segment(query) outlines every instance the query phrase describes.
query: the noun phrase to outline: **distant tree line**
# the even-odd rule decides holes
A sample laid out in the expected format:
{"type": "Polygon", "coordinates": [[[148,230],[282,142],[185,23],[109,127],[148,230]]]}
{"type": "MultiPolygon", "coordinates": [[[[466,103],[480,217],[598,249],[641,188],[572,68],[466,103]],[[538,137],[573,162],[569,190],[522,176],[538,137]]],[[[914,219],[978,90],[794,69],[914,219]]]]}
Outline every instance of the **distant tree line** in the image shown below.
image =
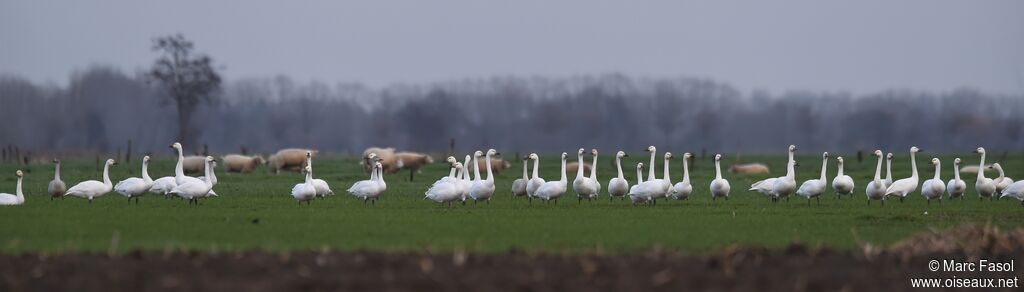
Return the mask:
{"type": "MultiPolygon", "coordinates": [[[[702,79],[638,79],[616,74],[555,79],[501,77],[416,85],[398,85],[376,88],[355,84],[298,83],[286,77],[256,78],[226,81],[211,103],[197,103],[190,128],[197,142],[186,146],[196,152],[205,144],[214,153],[240,152],[243,147],[253,152],[267,152],[288,146],[312,147],[326,152],[357,153],[369,146],[386,146],[419,151],[445,152],[451,139],[455,139],[457,152],[493,146],[507,153],[571,151],[580,147],[635,151],[652,144],[675,151],[689,151],[782,153],[788,144],[799,144],[802,150],[856,151],[880,148],[899,152],[913,144],[934,151],[968,151],[981,144],[995,151],[1024,150],[1024,96],[999,96],[968,89],[939,93],[893,90],[860,96],[841,93],[793,92],[775,95],[764,92],[743,93],[728,84],[702,79]]],[[[38,84],[16,76],[0,76],[0,145],[10,144],[39,153],[60,152],[113,153],[132,139],[137,152],[162,151],[179,135],[176,109],[157,86],[147,80],[147,73],[127,74],[111,67],[96,66],[73,74],[68,85],[38,84]]]]}

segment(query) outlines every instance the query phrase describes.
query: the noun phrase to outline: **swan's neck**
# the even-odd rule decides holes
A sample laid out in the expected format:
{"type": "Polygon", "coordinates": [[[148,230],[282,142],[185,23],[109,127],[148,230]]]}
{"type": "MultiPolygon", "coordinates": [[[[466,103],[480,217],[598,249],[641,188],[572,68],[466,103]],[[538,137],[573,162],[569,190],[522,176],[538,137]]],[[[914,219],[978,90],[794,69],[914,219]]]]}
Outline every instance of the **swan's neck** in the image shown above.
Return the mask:
{"type": "Polygon", "coordinates": [[[376,180],[381,183],[385,182],[384,181],[383,176],[383,167],[379,167],[377,171],[378,171],[377,178],[376,180]]]}
{"type": "Polygon", "coordinates": [[[24,200],[24,195],[22,189],[22,183],[23,177],[19,177],[17,180],[16,187],[16,195],[20,200],[24,200]]]}
{"type": "Polygon", "coordinates": [[[641,168],[637,168],[637,184],[639,184],[643,182],[643,177],[642,173],[643,173],[641,168]]]}
{"type": "Polygon", "coordinates": [[[984,178],[985,163],[985,160],[986,154],[983,152],[981,155],[980,163],[977,177],[979,181],[980,180],[984,178]]]}
{"type": "MultiPolygon", "coordinates": [[[[205,174],[204,181],[207,187],[212,188],[212,162],[208,161],[206,163],[205,161],[204,174],[205,174]]],[[[306,183],[309,183],[311,175],[309,171],[306,174],[306,183]]]]}
{"type": "MultiPolygon", "coordinates": [[[[312,171],[307,171],[305,177],[305,183],[307,184],[311,184],[312,182],[312,171]]],[[[208,176],[209,178],[209,173],[208,176]]]]}
{"type": "Polygon", "coordinates": [[[591,166],[592,168],[591,169],[590,178],[596,180],[597,176],[596,175],[597,166],[598,162],[598,155],[594,155],[593,157],[593,161],[591,166]]]}
{"type": "Polygon", "coordinates": [[[538,172],[539,164],[539,159],[535,159],[534,162],[532,173],[532,178],[536,179],[537,178],[539,177],[539,170],[538,172]]]}
{"type": "Polygon", "coordinates": [[[959,166],[955,164],[954,165],[954,176],[956,181],[962,180],[961,179],[959,170],[959,166]]]}
{"type": "Polygon", "coordinates": [[[994,169],[996,169],[998,173],[998,178],[996,179],[1003,179],[1005,176],[1003,169],[1001,167],[997,167],[994,169]]]}
{"type": "Polygon", "coordinates": [[[528,180],[528,165],[529,161],[527,160],[523,160],[522,177],[524,180],[528,180]]]}
{"type": "Polygon", "coordinates": [[[648,175],[648,181],[653,181],[655,178],[655,159],[656,151],[651,151],[649,168],[648,175]]]}
{"type": "Polygon", "coordinates": [[[914,178],[918,178],[918,171],[916,163],[916,153],[912,152],[911,151],[912,169],[912,177],[914,178]]]}
{"type": "Polygon", "coordinates": [[[577,164],[577,171],[576,178],[579,179],[583,177],[584,173],[584,166],[583,157],[582,153],[581,153],[577,155],[578,159],[577,164]]]}
{"type": "Polygon", "coordinates": [[[148,162],[143,162],[142,169],[142,176],[143,180],[147,183],[152,183],[152,180],[149,174],[148,173],[148,162]]]}
{"type": "Polygon", "coordinates": [[[716,179],[722,179],[720,164],[720,162],[721,161],[717,160],[715,162],[716,179]]]}
{"type": "Polygon", "coordinates": [[[474,172],[474,180],[480,180],[480,175],[479,168],[478,159],[476,155],[475,156],[474,154],[472,163],[474,167],[473,166],[474,172]]]}
{"type": "Polygon", "coordinates": [[[616,159],[616,165],[618,177],[620,179],[624,179],[624,176],[621,165],[621,159],[617,154],[616,159]]]}
{"type": "Polygon", "coordinates": [[[111,184],[111,182],[109,178],[109,169],[110,165],[109,163],[105,163],[104,169],[103,172],[103,181],[105,185],[110,186],[111,184]]]}
{"type": "Polygon", "coordinates": [[[448,177],[450,178],[454,178],[456,173],[456,169],[457,168],[453,167],[451,169],[448,177]]]}
{"type": "Polygon", "coordinates": [[[840,162],[837,163],[838,167],[838,172],[837,176],[840,177],[844,175],[844,163],[840,162]]]}
{"type": "Polygon", "coordinates": [[[684,157],[682,162],[683,166],[684,175],[683,178],[683,182],[688,183],[690,181],[688,169],[688,162],[686,158],[684,157]]]}
{"type": "Polygon", "coordinates": [[[181,149],[176,148],[178,156],[178,158],[175,169],[175,174],[176,178],[182,178],[184,177],[183,166],[183,154],[181,149]]]}
{"type": "Polygon", "coordinates": [[[669,175],[670,169],[669,165],[670,159],[665,157],[664,162],[663,169],[663,173],[664,181],[670,183],[670,173],[669,175]]]}
{"type": "Polygon", "coordinates": [[[886,158],[886,180],[892,180],[891,160],[891,159],[886,158]]]}
{"type": "Polygon", "coordinates": [[[826,177],[827,163],[828,159],[827,158],[823,158],[822,169],[821,168],[820,181],[822,182],[826,181],[826,177]]]}
{"type": "Polygon", "coordinates": [[[58,182],[61,178],[60,177],[61,164],[59,161],[56,165],[55,169],[54,180],[58,180],[58,182]]]}
{"type": "Polygon", "coordinates": [[[936,162],[935,168],[934,179],[939,180],[940,180],[940,174],[941,166],[941,162],[937,163],[936,162]]]}
{"type": "Polygon", "coordinates": [[[786,177],[789,179],[794,179],[795,177],[795,173],[794,169],[795,165],[794,161],[791,160],[787,165],[787,172],[786,177]]]}
{"type": "Polygon", "coordinates": [[[877,161],[876,170],[874,177],[874,181],[879,184],[881,180],[881,169],[882,165],[883,157],[879,156],[877,161]]]}
{"type": "Polygon", "coordinates": [[[489,181],[493,181],[493,176],[491,164],[491,155],[492,154],[488,153],[485,158],[485,164],[487,168],[487,176],[486,180],[489,181]]]}
{"type": "Polygon", "coordinates": [[[561,161],[561,175],[560,182],[564,183],[567,181],[566,168],[566,161],[563,156],[563,158],[561,161]]]}
{"type": "Polygon", "coordinates": [[[309,166],[310,170],[309,172],[312,173],[312,162],[311,157],[307,157],[306,160],[306,165],[309,166]]]}
{"type": "MultiPolygon", "coordinates": [[[[464,166],[462,172],[462,179],[466,180],[470,180],[471,178],[470,179],[469,167],[471,160],[469,156],[466,156],[465,159],[464,166]]],[[[475,164],[474,167],[476,166],[475,164]]]]}
{"type": "Polygon", "coordinates": [[[370,179],[372,181],[376,181],[377,179],[377,169],[378,169],[375,164],[371,170],[371,174],[370,179]]]}

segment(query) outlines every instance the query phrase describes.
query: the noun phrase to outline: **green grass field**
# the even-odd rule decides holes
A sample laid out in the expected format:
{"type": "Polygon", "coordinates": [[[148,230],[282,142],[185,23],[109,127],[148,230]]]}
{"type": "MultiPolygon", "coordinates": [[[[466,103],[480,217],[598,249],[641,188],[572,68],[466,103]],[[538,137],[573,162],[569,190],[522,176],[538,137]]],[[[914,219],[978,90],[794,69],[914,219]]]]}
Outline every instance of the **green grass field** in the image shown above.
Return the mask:
{"type": "MultiPolygon", "coordinates": [[[[354,158],[324,157],[315,162],[317,177],[327,180],[338,195],[299,206],[289,195],[292,186],[303,179],[297,172],[271,176],[263,167],[256,174],[218,174],[221,183],[215,188],[221,197],[204,200],[200,206],[188,206],[185,201],[154,196],[142,197],[140,205],[129,205],[124,197],[112,192],[90,204],[77,197],[51,201],[44,189],[53,175],[52,164],[0,165],[0,192],[13,193],[15,185],[14,169],[28,170],[25,180],[26,205],[0,208],[0,252],[122,251],[139,248],[150,250],[181,249],[216,251],[246,249],[279,250],[329,249],[410,250],[463,248],[472,251],[503,251],[514,248],[537,251],[603,250],[613,252],[635,251],[657,247],[697,252],[717,249],[732,244],[779,247],[794,241],[849,249],[861,243],[888,244],[921,230],[971,223],[989,223],[1004,227],[1016,227],[1024,223],[1024,209],[1017,200],[979,201],[973,187],[975,177],[967,174],[968,194],[966,199],[928,206],[918,193],[910,196],[908,202],[888,201],[883,208],[876,201],[868,208],[862,191],[874,171],[874,160],[867,157],[861,164],[848,154],[846,172],[856,180],[857,195],[837,200],[829,191],[818,206],[798,197],[775,205],[757,193],[746,191],[750,183],[768,176],[739,176],[725,173],[732,186],[731,200],[712,203],[706,188],[714,172],[711,160],[700,157],[691,172],[695,195],[688,201],[663,201],[654,207],[635,207],[626,201],[610,201],[605,193],[595,202],[578,204],[571,189],[557,205],[510,198],[511,182],[522,173],[518,159],[511,168],[497,177],[497,197],[489,204],[443,207],[421,198],[428,185],[448,172],[444,163],[436,163],[424,170],[415,183],[408,182],[408,172],[387,176],[388,191],[375,206],[367,205],[343,192],[354,182],[366,177],[354,158]]],[[[93,159],[65,162],[62,175],[69,186],[82,180],[100,178],[93,159]]],[[[799,156],[798,183],[819,175],[820,155],[799,156]]],[[[130,165],[120,164],[112,168],[112,181],[138,175],[141,159],[134,159],[130,165]]],[[[772,176],[784,175],[785,156],[744,157],[744,161],[764,161],[772,167],[772,176]]],[[[612,151],[605,151],[598,171],[603,187],[615,173],[612,151]]],[[[149,170],[155,178],[173,174],[173,161],[166,156],[154,161],[149,170]]],[[[542,155],[542,177],[557,180],[557,155],[542,155]]],[[[909,176],[909,156],[899,152],[893,166],[897,179],[909,176]]],[[[627,159],[624,169],[628,179],[635,183],[635,163],[647,158],[640,151],[627,159]]],[[[927,162],[933,155],[924,153],[918,158],[922,181],[934,175],[927,162]]],[[[1012,174],[1024,164],[1024,157],[1014,154],[1003,164],[1012,174]]],[[[952,177],[952,156],[943,155],[943,181],[952,177]]],[[[671,165],[673,182],[682,178],[680,154],[671,165]]],[[[978,163],[976,154],[962,154],[965,164],[978,163]]],[[[836,173],[834,159],[828,168],[829,182],[836,173]]]]}

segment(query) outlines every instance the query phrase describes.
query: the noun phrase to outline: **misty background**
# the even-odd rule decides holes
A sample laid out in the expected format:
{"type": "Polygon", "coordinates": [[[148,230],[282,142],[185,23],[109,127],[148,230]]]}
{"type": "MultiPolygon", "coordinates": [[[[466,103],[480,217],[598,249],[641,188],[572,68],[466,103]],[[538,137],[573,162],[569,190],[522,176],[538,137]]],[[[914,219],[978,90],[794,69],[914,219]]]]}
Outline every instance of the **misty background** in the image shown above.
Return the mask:
{"type": "Polygon", "coordinates": [[[518,1],[513,3],[482,1],[402,1],[278,3],[269,1],[144,3],[136,1],[105,1],[102,5],[77,1],[5,1],[0,4],[0,68],[0,143],[38,152],[114,152],[132,139],[138,151],[163,151],[177,133],[175,107],[144,73],[157,57],[150,48],[155,37],[179,32],[195,42],[196,50],[212,57],[225,81],[213,102],[200,105],[193,119],[195,139],[217,153],[236,152],[243,146],[260,153],[294,145],[351,154],[373,145],[423,151],[446,151],[451,137],[460,152],[489,146],[508,151],[556,152],[585,147],[637,150],[652,143],[674,151],[783,152],[787,144],[801,145],[801,149],[839,151],[904,148],[913,144],[937,151],[968,151],[981,144],[994,150],[1021,150],[1024,74],[1024,1],[859,1],[846,3],[792,0],[767,3],[742,1],[518,1]]]}

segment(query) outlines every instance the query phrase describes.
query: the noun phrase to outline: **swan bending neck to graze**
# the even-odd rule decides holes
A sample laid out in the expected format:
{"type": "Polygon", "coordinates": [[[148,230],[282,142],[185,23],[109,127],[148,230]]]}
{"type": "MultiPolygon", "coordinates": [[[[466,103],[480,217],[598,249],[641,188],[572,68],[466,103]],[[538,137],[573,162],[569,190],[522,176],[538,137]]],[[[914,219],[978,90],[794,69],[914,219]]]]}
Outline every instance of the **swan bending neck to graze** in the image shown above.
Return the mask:
{"type": "Polygon", "coordinates": [[[893,153],[889,153],[887,154],[886,155],[886,177],[884,181],[884,186],[887,188],[893,183],[892,172],[891,166],[894,155],[893,153]]]}
{"type": "Polygon", "coordinates": [[[682,158],[683,174],[683,179],[678,183],[674,185],[670,192],[671,197],[678,199],[687,199],[692,192],[692,186],[690,183],[688,168],[688,161],[692,156],[692,154],[688,152],[684,153],[682,158]]]}
{"type": "Polygon", "coordinates": [[[647,181],[652,181],[656,179],[654,167],[655,167],[656,147],[652,145],[648,147],[645,151],[649,152],[650,154],[650,161],[648,167],[648,176],[647,181]]]}
{"type": "Polygon", "coordinates": [[[109,192],[114,188],[109,178],[109,167],[116,164],[113,159],[109,159],[104,163],[103,177],[103,181],[90,180],[81,182],[68,189],[64,196],[73,196],[88,199],[90,204],[94,198],[102,196],[109,192]]]}
{"type": "MultiPolygon", "coordinates": [[[[474,167],[477,174],[477,180],[473,182],[470,191],[470,197],[474,198],[474,203],[481,201],[485,201],[489,204],[490,200],[493,196],[495,189],[493,174],[491,166],[492,156],[499,155],[499,153],[494,149],[490,149],[486,152],[485,159],[485,165],[487,169],[487,175],[486,179],[482,180],[479,179],[479,167],[474,167]]],[[[479,156],[483,152],[477,151],[475,156],[479,156]]],[[[474,166],[476,162],[476,158],[474,158],[474,166]]]]}
{"type": "Polygon", "coordinates": [[[975,153],[979,153],[981,156],[979,164],[979,170],[977,176],[976,185],[976,189],[978,193],[980,199],[988,198],[991,199],[996,192],[996,185],[994,181],[984,176],[986,153],[984,147],[978,147],[975,151],[975,153]]]}
{"type": "Polygon", "coordinates": [[[629,184],[624,175],[622,169],[621,162],[622,158],[628,156],[625,152],[621,151],[617,151],[615,158],[615,163],[617,171],[617,176],[611,179],[608,184],[608,191],[610,199],[614,199],[616,197],[623,197],[627,195],[629,190],[629,184]]]}
{"type": "Polygon", "coordinates": [[[150,156],[144,156],[142,160],[142,178],[133,177],[123,180],[114,186],[114,190],[127,198],[130,204],[133,198],[134,198],[137,205],[140,197],[148,191],[152,187],[154,182],[148,173],[148,166],[150,162],[150,156]]]}
{"type": "Polygon", "coordinates": [[[15,174],[17,178],[15,194],[0,193],[0,205],[21,205],[25,203],[25,198],[22,189],[23,172],[20,170],[16,170],[15,174]]]}
{"type": "Polygon", "coordinates": [[[920,151],[918,147],[911,147],[910,152],[912,167],[912,174],[910,178],[901,179],[893,182],[886,190],[885,196],[895,196],[899,197],[900,201],[903,202],[907,195],[916,191],[919,181],[919,176],[916,164],[916,153],[920,151]]]}
{"type": "Polygon", "coordinates": [[[948,182],[947,189],[950,198],[954,198],[959,197],[962,201],[966,188],[966,183],[962,180],[960,175],[961,159],[956,157],[953,163],[954,178],[948,182]]]}
{"type": "Polygon", "coordinates": [[[838,171],[837,176],[833,179],[832,184],[833,189],[836,193],[836,197],[840,199],[843,194],[847,195],[852,196],[855,185],[853,179],[849,176],[844,173],[845,162],[843,157],[837,157],[837,163],[838,171]]]}
{"type": "Polygon", "coordinates": [[[48,184],[47,193],[51,195],[51,200],[58,197],[62,198],[65,193],[67,189],[66,185],[61,179],[60,170],[61,172],[61,161],[58,159],[54,159],[52,162],[56,164],[55,167],[54,179],[48,184]]]}
{"type": "Polygon", "coordinates": [[[877,157],[876,170],[872,181],[867,184],[865,191],[868,206],[870,206],[871,200],[882,200],[882,204],[884,207],[884,202],[886,187],[884,182],[881,178],[881,174],[883,159],[883,153],[881,150],[877,150],[872,154],[877,157]]]}
{"type": "Polygon", "coordinates": [[[561,156],[561,167],[560,180],[550,182],[546,182],[537,189],[536,196],[546,201],[557,200],[566,192],[567,186],[566,163],[567,153],[563,152],[561,156]]]}
{"type": "Polygon", "coordinates": [[[925,181],[922,186],[921,194],[927,201],[929,206],[932,199],[938,199],[940,204],[942,196],[945,191],[945,185],[940,177],[941,169],[941,161],[937,158],[932,158],[931,163],[934,167],[934,178],[925,181]]]}
{"type": "Polygon", "coordinates": [[[722,177],[720,162],[722,158],[722,154],[715,154],[715,179],[711,181],[710,187],[710,191],[714,202],[718,197],[723,197],[726,199],[728,199],[731,187],[728,181],[722,177]]]}

